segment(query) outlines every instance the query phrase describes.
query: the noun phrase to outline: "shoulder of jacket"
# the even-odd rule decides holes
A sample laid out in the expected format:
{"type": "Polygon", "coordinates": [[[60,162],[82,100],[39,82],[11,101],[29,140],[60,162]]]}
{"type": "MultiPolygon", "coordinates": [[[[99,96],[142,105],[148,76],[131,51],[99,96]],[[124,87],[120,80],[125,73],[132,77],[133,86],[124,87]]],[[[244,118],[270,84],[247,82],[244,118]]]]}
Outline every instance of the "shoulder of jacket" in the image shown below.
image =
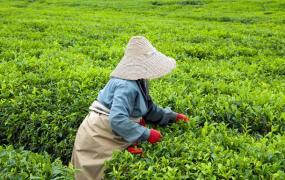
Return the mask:
{"type": "Polygon", "coordinates": [[[117,87],[128,88],[128,90],[132,90],[137,91],[139,90],[137,84],[137,82],[133,80],[128,80],[116,78],[112,78],[112,80],[116,85],[117,87]]]}

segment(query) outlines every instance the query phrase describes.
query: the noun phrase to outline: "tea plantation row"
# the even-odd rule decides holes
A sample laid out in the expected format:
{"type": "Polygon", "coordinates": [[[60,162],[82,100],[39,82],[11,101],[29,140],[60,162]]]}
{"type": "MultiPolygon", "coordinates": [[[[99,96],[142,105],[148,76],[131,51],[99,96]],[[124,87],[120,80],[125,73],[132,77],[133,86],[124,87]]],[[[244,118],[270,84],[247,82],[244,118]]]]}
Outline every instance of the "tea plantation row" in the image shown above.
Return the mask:
{"type": "Polygon", "coordinates": [[[73,179],[74,173],[74,169],[65,167],[59,159],[52,162],[50,156],[46,153],[41,155],[20,149],[21,150],[16,150],[11,146],[4,147],[0,145],[0,171],[1,179],[73,179]]]}
{"type": "Polygon", "coordinates": [[[237,131],[229,129],[225,124],[211,124],[205,123],[203,128],[197,127],[196,120],[193,120],[191,124],[180,123],[169,127],[163,131],[163,141],[156,145],[142,144],[145,152],[143,157],[130,154],[127,151],[114,154],[112,160],[108,162],[108,168],[106,171],[106,179],[285,179],[285,151],[284,147],[285,141],[284,135],[277,135],[269,134],[258,140],[246,134],[239,134],[237,131]]]}
{"type": "Polygon", "coordinates": [[[130,36],[139,34],[148,37],[158,49],[177,60],[177,69],[171,74],[162,79],[151,81],[151,94],[155,102],[163,106],[169,106],[176,111],[186,113],[196,124],[183,127],[172,126],[161,130],[165,137],[160,145],[152,146],[143,143],[146,153],[146,159],[141,159],[125,153],[117,154],[108,166],[108,178],[122,177],[122,173],[128,171],[127,178],[138,173],[138,165],[142,171],[135,177],[148,176],[163,176],[155,169],[162,160],[158,157],[166,157],[168,150],[177,151],[184,146],[186,154],[177,153],[177,156],[169,156],[170,165],[165,163],[166,171],[173,173],[164,176],[194,177],[210,177],[225,178],[236,175],[241,178],[248,177],[280,178],[284,176],[284,152],[281,147],[284,147],[285,113],[285,41],[283,4],[279,1],[220,1],[210,0],[176,1],[126,1],[122,2],[112,1],[56,1],[4,1],[0,2],[0,139],[0,144],[10,145],[35,152],[48,152],[53,159],[60,158],[65,164],[69,163],[75,135],[77,128],[88,111],[89,106],[108,80],[110,73],[123,55],[124,48],[130,36]],[[211,146],[220,150],[215,154],[217,159],[204,156],[199,158],[190,154],[197,153],[206,154],[211,151],[211,146]],[[204,123],[224,123],[228,125],[209,125],[209,132],[202,136],[200,132],[205,128],[204,123]],[[246,161],[254,164],[249,166],[242,165],[246,161]],[[181,158],[186,160],[179,165],[181,158]],[[228,145],[232,140],[235,145],[228,145]],[[203,167],[209,170],[202,172],[203,167]],[[265,145],[271,148],[265,150],[265,145]],[[130,166],[136,166],[131,171],[130,166]]]}

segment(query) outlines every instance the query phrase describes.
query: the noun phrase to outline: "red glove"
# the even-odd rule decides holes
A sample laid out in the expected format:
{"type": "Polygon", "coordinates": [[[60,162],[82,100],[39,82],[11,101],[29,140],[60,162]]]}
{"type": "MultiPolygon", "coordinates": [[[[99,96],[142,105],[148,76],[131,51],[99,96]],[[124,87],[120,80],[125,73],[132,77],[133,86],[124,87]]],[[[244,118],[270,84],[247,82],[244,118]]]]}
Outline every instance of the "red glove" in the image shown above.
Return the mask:
{"type": "Polygon", "coordinates": [[[148,143],[149,141],[152,145],[153,144],[161,140],[161,136],[162,137],[160,132],[154,129],[151,129],[150,131],[150,135],[148,139],[148,143]]]}
{"type": "Polygon", "coordinates": [[[183,114],[177,114],[176,118],[176,122],[180,120],[183,120],[185,122],[189,122],[189,120],[187,116],[183,114]]]}
{"type": "Polygon", "coordinates": [[[139,123],[140,125],[145,127],[146,125],[146,123],[144,119],[143,118],[139,120],[141,121],[139,123]]]}
{"type": "Polygon", "coordinates": [[[143,152],[142,148],[138,148],[137,146],[130,146],[127,148],[128,152],[130,152],[132,154],[142,154],[143,152]]]}

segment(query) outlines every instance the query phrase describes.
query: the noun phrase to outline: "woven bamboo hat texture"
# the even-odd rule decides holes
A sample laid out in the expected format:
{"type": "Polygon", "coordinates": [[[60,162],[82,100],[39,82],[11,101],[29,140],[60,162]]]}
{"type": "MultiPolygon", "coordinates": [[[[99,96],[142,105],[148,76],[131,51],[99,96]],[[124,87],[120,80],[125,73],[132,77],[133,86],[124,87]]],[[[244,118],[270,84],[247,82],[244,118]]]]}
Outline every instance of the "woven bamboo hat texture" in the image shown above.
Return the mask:
{"type": "Polygon", "coordinates": [[[123,79],[131,80],[146,79],[153,79],[161,77],[171,72],[176,66],[176,62],[173,58],[168,57],[155,49],[152,45],[145,37],[141,36],[134,36],[129,40],[124,56],[111,74],[111,77],[115,77],[123,79]]]}

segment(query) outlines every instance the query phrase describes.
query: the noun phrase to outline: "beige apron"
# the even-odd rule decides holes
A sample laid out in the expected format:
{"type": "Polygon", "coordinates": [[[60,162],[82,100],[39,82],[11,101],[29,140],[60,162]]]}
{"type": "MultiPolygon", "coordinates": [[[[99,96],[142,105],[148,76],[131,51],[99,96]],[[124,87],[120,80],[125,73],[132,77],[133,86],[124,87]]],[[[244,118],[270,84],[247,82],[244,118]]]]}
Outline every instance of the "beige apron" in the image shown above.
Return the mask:
{"type": "MultiPolygon", "coordinates": [[[[106,113],[98,111],[90,111],[80,126],[77,132],[73,150],[71,162],[75,168],[81,170],[75,174],[75,180],[99,180],[103,178],[104,172],[104,162],[111,159],[113,151],[126,149],[130,144],[123,139],[119,136],[115,135],[112,131],[109,124],[109,117],[106,113]]],[[[137,122],[140,118],[132,119],[137,122]]]]}

